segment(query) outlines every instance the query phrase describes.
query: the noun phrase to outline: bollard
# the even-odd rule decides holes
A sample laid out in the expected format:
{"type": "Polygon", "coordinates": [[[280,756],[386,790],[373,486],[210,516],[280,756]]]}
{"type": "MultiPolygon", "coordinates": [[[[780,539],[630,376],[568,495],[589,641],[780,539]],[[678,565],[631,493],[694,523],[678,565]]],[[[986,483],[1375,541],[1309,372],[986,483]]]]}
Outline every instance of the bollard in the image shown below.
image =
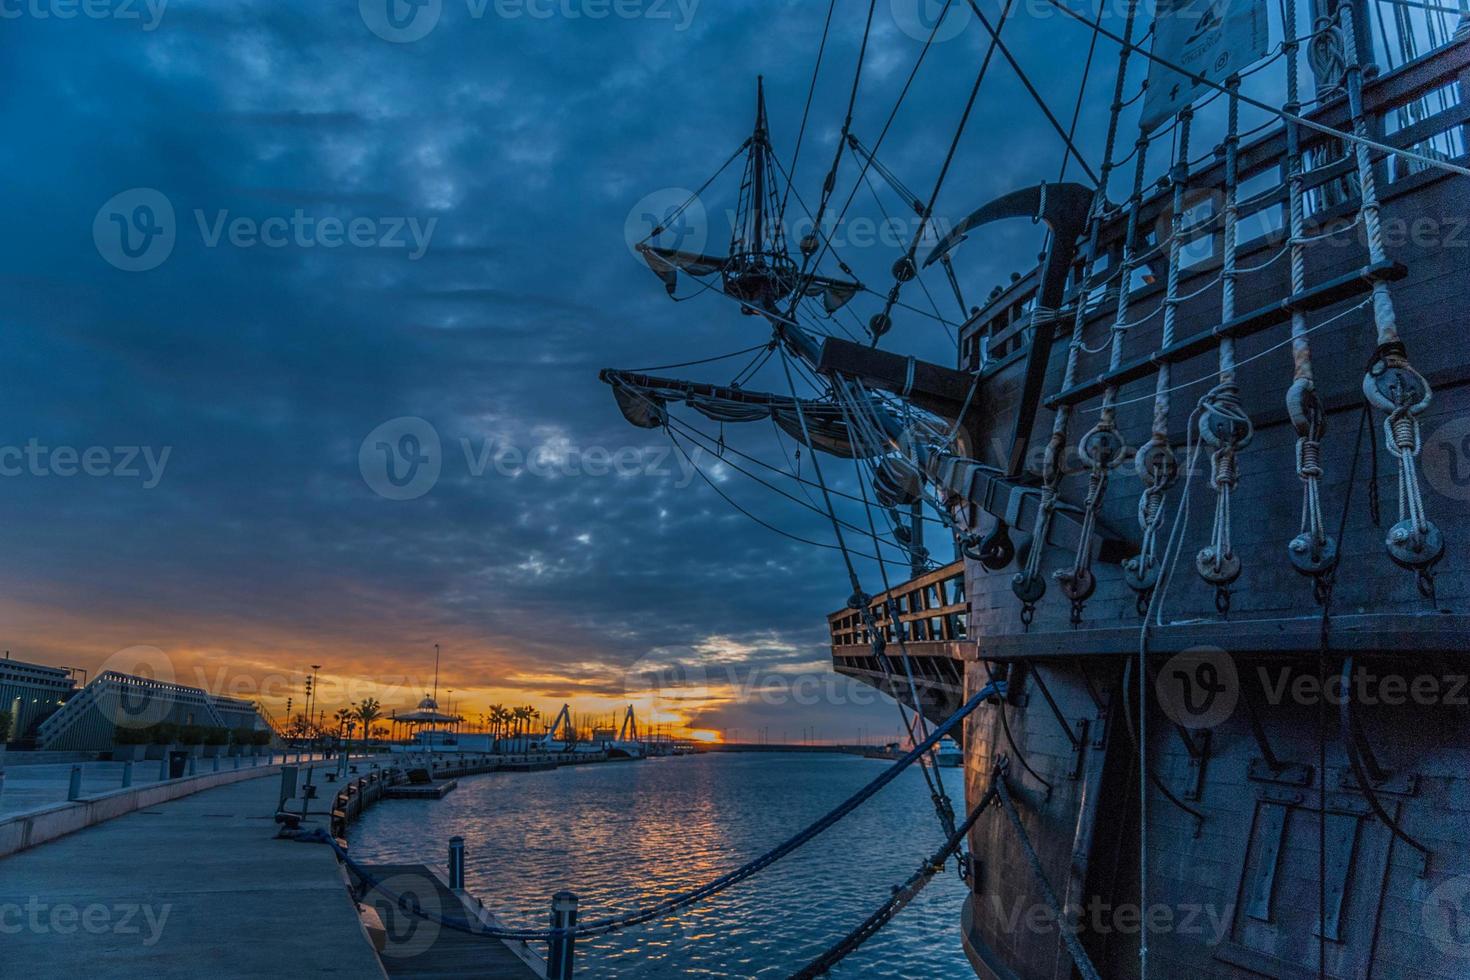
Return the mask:
{"type": "Polygon", "coordinates": [[[71,768],[68,794],[67,801],[74,801],[78,800],[81,794],[82,769],[80,765],[73,765],[71,768]]]}
{"type": "Polygon", "coordinates": [[[133,777],[133,761],[125,761],[122,776],[122,788],[128,788],[132,785],[133,777]]]}
{"type": "Polygon", "coordinates": [[[169,762],[165,753],[165,757],[161,761],[160,768],[159,781],[166,781],[169,777],[169,762]]]}
{"type": "Polygon", "coordinates": [[[194,755],[190,754],[188,758],[188,769],[187,774],[193,777],[196,773],[196,758],[194,755]]]}
{"type": "Polygon", "coordinates": [[[562,932],[549,940],[549,952],[547,964],[547,980],[572,980],[573,972],[574,938],[570,932],[576,926],[578,900],[575,894],[563,890],[552,897],[551,928],[562,932]]]}
{"type": "Polygon", "coordinates": [[[212,761],[213,767],[213,771],[217,773],[220,771],[219,756],[214,756],[212,761]]]}
{"type": "Polygon", "coordinates": [[[454,891],[463,891],[465,886],[465,848],[463,836],[456,836],[451,838],[449,845],[449,888],[454,891]]]}

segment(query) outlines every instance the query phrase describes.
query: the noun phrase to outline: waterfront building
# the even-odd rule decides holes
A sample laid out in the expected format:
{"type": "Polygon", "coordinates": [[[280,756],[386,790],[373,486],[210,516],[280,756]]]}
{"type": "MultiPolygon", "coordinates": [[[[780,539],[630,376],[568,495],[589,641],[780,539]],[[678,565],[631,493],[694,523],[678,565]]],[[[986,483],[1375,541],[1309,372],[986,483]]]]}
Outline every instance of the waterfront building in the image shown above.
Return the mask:
{"type": "Polygon", "coordinates": [[[165,724],[211,728],[264,730],[269,727],[255,703],[211,694],[199,688],[109,671],[100,674],[41,724],[38,732],[40,747],[47,750],[104,751],[114,747],[118,727],[142,729],[165,724]]]}
{"type": "Polygon", "coordinates": [[[57,710],[76,689],[70,669],[40,665],[11,659],[8,653],[0,662],[0,712],[8,712],[12,717],[11,738],[19,740],[30,735],[34,728],[57,710]]]}

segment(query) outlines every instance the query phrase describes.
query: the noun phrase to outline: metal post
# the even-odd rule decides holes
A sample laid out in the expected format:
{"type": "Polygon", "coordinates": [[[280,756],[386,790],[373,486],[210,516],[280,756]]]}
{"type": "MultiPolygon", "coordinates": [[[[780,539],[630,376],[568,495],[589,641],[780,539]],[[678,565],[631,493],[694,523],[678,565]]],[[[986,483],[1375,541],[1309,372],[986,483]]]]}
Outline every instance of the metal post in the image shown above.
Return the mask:
{"type": "Polygon", "coordinates": [[[78,800],[81,794],[82,769],[80,765],[72,765],[70,773],[70,780],[67,801],[74,801],[78,800]]]}
{"type": "Polygon", "coordinates": [[[159,779],[160,782],[168,780],[169,776],[169,760],[167,756],[167,751],[165,751],[165,756],[161,761],[159,779]]]}
{"type": "Polygon", "coordinates": [[[465,886],[465,845],[463,837],[455,836],[450,839],[448,864],[449,872],[449,888],[454,891],[463,891],[465,886]]]}
{"type": "Polygon", "coordinates": [[[578,901],[577,895],[563,890],[552,897],[551,928],[560,932],[549,941],[547,974],[548,980],[570,980],[573,976],[574,938],[571,931],[576,926],[578,901]]]}
{"type": "Polygon", "coordinates": [[[218,755],[214,756],[212,761],[213,767],[213,772],[219,772],[220,768],[218,755]]]}
{"type": "Polygon", "coordinates": [[[125,761],[122,776],[122,788],[127,788],[132,785],[133,777],[133,761],[125,761]]]}
{"type": "Polygon", "coordinates": [[[188,757],[189,762],[187,775],[194,776],[196,773],[196,758],[191,752],[188,757]]]}

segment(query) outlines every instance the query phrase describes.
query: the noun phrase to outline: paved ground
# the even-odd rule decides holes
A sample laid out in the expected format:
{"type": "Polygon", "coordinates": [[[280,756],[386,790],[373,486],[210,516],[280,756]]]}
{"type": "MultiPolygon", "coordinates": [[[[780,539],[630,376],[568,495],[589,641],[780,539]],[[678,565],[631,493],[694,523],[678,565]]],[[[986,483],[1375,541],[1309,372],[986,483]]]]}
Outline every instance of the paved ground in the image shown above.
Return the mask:
{"type": "Polygon", "coordinates": [[[274,840],[273,814],[280,787],[278,778],[263,777],[200,793],[128,815],[0,860],[0,978],[48,976],[84,980],[115,978],[283,977],[328,974],[364,978],[381,977],[380,965],[364,936],[330,847],[274,840]]]}
{"type": "MultiPolygon", "coordinates": [[[[22,753],[9,753],[7,758],[0,761],[0,770],[4,770],[4,779],[0,786],[0,818],[47,805],[67,801],[73,764],[25,765],[22,753]]],[[[118,762],[79,762],[82,769],[82,797],[92,796],[121,788],[126,763],[118,762]]],[[[133,762],[133,786],[140,786],[159,781],[161,762],[157,760],[133,762]]],[[[230,771],[238,763],[241,768],[248,768],[253,761],[262,766],[269,761],[264,757],[254,760],[247,758],[218,758],[220,771],[230,771]]],[[[213,773],[216,760],[200,758],[195,760],[195,774],[213,773]]],[[[274,760],[279,762],[282,758],[278,752],[274,760]]],[[[297,760],[294,753],[289,761],[297,760]]]]}

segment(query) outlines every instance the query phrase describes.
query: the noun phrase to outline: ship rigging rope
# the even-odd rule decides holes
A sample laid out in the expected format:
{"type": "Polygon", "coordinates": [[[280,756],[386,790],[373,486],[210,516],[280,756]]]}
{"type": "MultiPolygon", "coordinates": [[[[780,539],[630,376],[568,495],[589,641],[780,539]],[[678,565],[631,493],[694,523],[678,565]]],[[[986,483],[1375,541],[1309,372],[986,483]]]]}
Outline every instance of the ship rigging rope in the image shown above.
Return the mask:
{"type": "MultiPolygon", "coordinates": [[[[668,434],[675,447],[689,464],[712,489],[733,508],[744,516],[772,532],[801,544],[818,547],[829,550],[845,550],[838,545],[815,541],[778,528],[750,512],[732,498],[699,467],[670,428],[668,434]]],[[[802,501],[727,461],[722,463],[803,506],[809,506],[802,501]]],[[[903,560],[882,558],[878,555],[855,552],[858,556],[875,562],[905,564],[903,560]]],[[[842,525],[865,535],[860,527],[841,520],[842,525]]],[[[897,549],[896,544],[879,540],[877,544],[886,544],[897,549]]],[[[817,513],[823,513],[819,507],[809,507],[817,513]]],[[[881,553],[881,548],[874,549],[881,553]]]]}
{"type": "MultiPolygon", "coordinates": [[[[1102,419],[1078,441],[1079,456],[1088,462],[1089,485],[1077,546],[1071,570],[1056,573],[1062,592],[1070,600],[1072,624],[1081,624],[1083,605],[1096,589],[1091,568],[1091,544],[1098,509],[1106,491],[1108,472],[1121,458],[1122,444],[1110,422],[1102,419]]],[[[1055,413],[1052,432],[1045,451],[1042,493],[1033,543],[1028,553],[1024,572],[1013,581],[1013,590],[1022,603],[1022,621],[1029,628],[1035,605],[1046,590],[1040,575],[1040,565],[1058,498],[1064,467],[1064,454],[1074,411],[1072,405],[1063,405],[1055,413]]],[[[1094,176],[1095,188],[1089,208],[1085,250],[1078,276],[1080,282],[1087,282],[1093,275],[1107,203],[1107,189],[1111,176],[1129,60],[1129,50],[1122,48],[1118,60],[1100,177],[1094,176]]],[[[1086,292],[1081,292],[1076,302],[1061,387],[1072,388],[1079,370],[1088,317],[1086,292]]],[[[1137,0],[1128,0],[1124,36],[1131,39],[1136,24],[1137,0]]]]}
{"type": "MultiPolygon", "coordinates": [[[[808,123],[825,51],[829,38],[837,0],[830,0],[822,35],[818,50],[790,167],[790,171],[794,173],[798,164],[808,123]]],[[[781,203],[778,220],[784,223],[786,211],[793,185],[788,178],[786,190],[781,203]]]]}
{"type": "Polygon", "coordinates": [[[706,364],[741,356],[765,349],[769,346],[766,342],[745,349],[701,359],[671,364],[625,369],[628,373],[644,373],[681,368],[706,364]]]}
{"type": "MultiPolygon", "coordinates": [[[[893,307],[898,301],[903,284],[918,275],[915,260],[918,248],[927,229],[939,196],[957,152],[997,48],[1005,51],[999,35],[1006,25],[1013,0],[1007,0],[1001,12],[999,29],[992,28],[973,0],[969,0],[971,5],[984,23],[991,39],[937,177],[928,201],[919,216],[919,221],[910,244],[904,256],[894,265],[894,281],[887,295],[884,310],[874,320],[874,324],[889,322],[893,307]]],[[[875,346],[887,326],[880,329],[870,328],[875,346]]],[[[1016,71],[1029,88],[1029,82],[1017,67],[1016,71]]],[[[1055,123],[1055,118],[1042,105],[1048,116],[1055,123]]],[[[945,9],[947,13],[950,4],[947,0],[945,9]]]]}
{"type": "Polygon", "coordinates": [[[650,231],[638,244],[644,244],[661,233],[671,222],[675,220],[693,203],[698,200],[700,195],[737,159],[748,149],[754,140],[747,138],[735,151],[720,168],[695,191],[677,208],[665,216],[660,223],[655,225],[650,231]]]}
{"type": "MultiPolygon", "coordinates": [[[[967,0],[970,6],[991,38],[1013,70],[1031,97],[1063,142],[1068,155],[1076,159],[1094,185],[1100,184],[1099,178],[1075,145],[1072,133],[1063,128],[1026,73],[1021,67],[999,36],[1004,24],[1004,13],[999,26],[993,26],[976,0],[967,0]]],[[[1085,89],[1087,71],[1085,67],[1082,84],[1085,89]]],[[[1090,49],[1088,60],[1089,65],[1093,54],[1090,49]]],[[[1099,22],[1103,13],[1101,9],[1098,14],[1099,22]]]]}
{"type": "MultiPolygon", "coordinates": [[[[1217,494],[1210,544],[1196,555],[1196,569],[1206,583],[1215,587],[1217,610],[1224,614],[1229,610],[1230,589],[1241,573],[1241,563],[1232,546],[1232,494],[1238,482],[1238,452],[1252,440],[1253,424],[1240,399],[1237,372],[1235,339],[1228,334],[1220,338],[1218,350],[1218,384],[1201,402],[1200,437],[1215,449],[1211,456],[1211,483],[1217,494]]],[[[1222,286],[1221,322],[1231,322],[1236,314],[1238,212],[1239,76],[1228,79],[1228,120],[1224,148],[1224,199],[1223,264],[1219,279],[1222,286]]]]}
{"type": "MultiPolygon", "coordinates": [[[[871,150],[860,171],[860,175],[866,172],[873,158],[885,140],[934,42],[935,37],[953,0],[947,0],[934,24],[871,150]]],[[[861,179],[854,183],[833,225],[839,228],[854,201],[861,186],[861,179]]],[[[808,265],[812,265],[812,276],[830,246],[829,240],[803,262],[801,275],[806,278],[808,265]]],[[[829,174],[823,188],[824,203],[835,188],[837,172],[836,163],[840,161],[840,147],[838,158],[829,174]]],[[[844,143],[851,130],[850,124],[843,128],[842,140],[844,143]]]]}
{"type": "MultiPolygon", "coordinates": [[[[833,161],[824,182],[818,208],[814,218],[814,231],[820,228],[836,184],[837,175],[846,146],[846,136],[850,132],[871,34],[877,0],[870,0],[867,16],[841,133],[838,139],[833,161]]],[[[807,247],[809,243],[804,239],[801,246],[803,261],[797,275],[798,285],[787,314],[794,316],[796,306],[800,301],[816,272],[821,256],[817,249],[807,247]],[[815,254],[816,264],[811,260],[815,254]]],[[[946,11],[953,0],[946,0],[946,11]]],[[[792,184],[788,174],[788,188],[792,184]]],[[[931,30],[930,41],[935,36],[931,30]]],[[[937,22],[934,31],[938,29],[937,22]]]]}
{"type": "Polygon", "coordinates": [[[322,842],[329,844],[341,860],[363,883],[364,892],[377,891],[404,911],[453,930],[496,940],[547,941],[569,935],[575,938],[599,936],[665,917],[681,909],[712,897],[760,872],[822,834],[870,799],[937,744],[987,699],[1005,693],[1005,684],[985,686],[941,724],[922,742],[843,802],[803,829],[758,857],[698,887],[664,899],[647,908],[582,924],[572,929],[528,930],[500,929],[423,909],[417,900],[390,892],[370,873],[352,860],[344,847],[328,834],[319,830],[322,842]]]}
{"type": "MultiPolygon", "coordinates": [[[[1470,177],[1470,168],[1465,167],[1406,149],[1392,146],[1371,139],[1364,133],[1343,131],[1295,114],[1243,94],[1239,99],[1246,104],[1330,137],[1352,143],[1364,148],[1418,162],[1423,165],[1470,177]]],[[[1132,50],[1161,65],[1220,93],[1225,92],[1225,87],[1206,78],[1202,78],[1171,61],[1129,42],[1100,25],[1096,26],[1058,0],[1044,1],[1064,14],[1117,43],[1127,44],[1132,50]]]]}
{"type": "MultiPolygon", "coordinates": [[[[899,646],[915,719],[911,722],[900,698],[895,698],[902,720],[908,728],[912,742],[916,726],[920,735],[927,736],[927,723],[912,668],[912,660],[907,646],[906,629],[891,595],[892,587],[884,564],[880,563],[879,569],[885,595],[885,611],[899,646]]],[[[933,766],[933,780],[927,760],[921,767],[938,818],[945,832],[952,836],[955,830],[953,806],[943,785],[941,773],[937,765],[933,766]]],[[[861,456],[855,453],[853,459],[870,531],[875,542],[879,539],[871,508],[868,504],[861,456]]],[[[845,387],[840,377],[834,383],[836,399],[850,432],[857,430],[848,412],[847,401],[852,401],[855,410],[858,400],[845,387]]],[[[886,674],[892,675],[886,651],[879,658],[886,674]]],[[[854,594],[862,594],[858,588],[854,594]]]]}
{"type": "Polygon", "coordinates": [[[962,824],[953,831],[943,845],[920,866],[903,884],[893,887],[889,898],[861,924],[805,967],[791,975],[791,980],[813,980],[824,975],[875,935],[912,901],[943,869],[949,857],[961,847],[967,835],[982,814],[998,800],[997,780],[1001,778],[997,772],[992,774],[990,785],[962,824]]]}

